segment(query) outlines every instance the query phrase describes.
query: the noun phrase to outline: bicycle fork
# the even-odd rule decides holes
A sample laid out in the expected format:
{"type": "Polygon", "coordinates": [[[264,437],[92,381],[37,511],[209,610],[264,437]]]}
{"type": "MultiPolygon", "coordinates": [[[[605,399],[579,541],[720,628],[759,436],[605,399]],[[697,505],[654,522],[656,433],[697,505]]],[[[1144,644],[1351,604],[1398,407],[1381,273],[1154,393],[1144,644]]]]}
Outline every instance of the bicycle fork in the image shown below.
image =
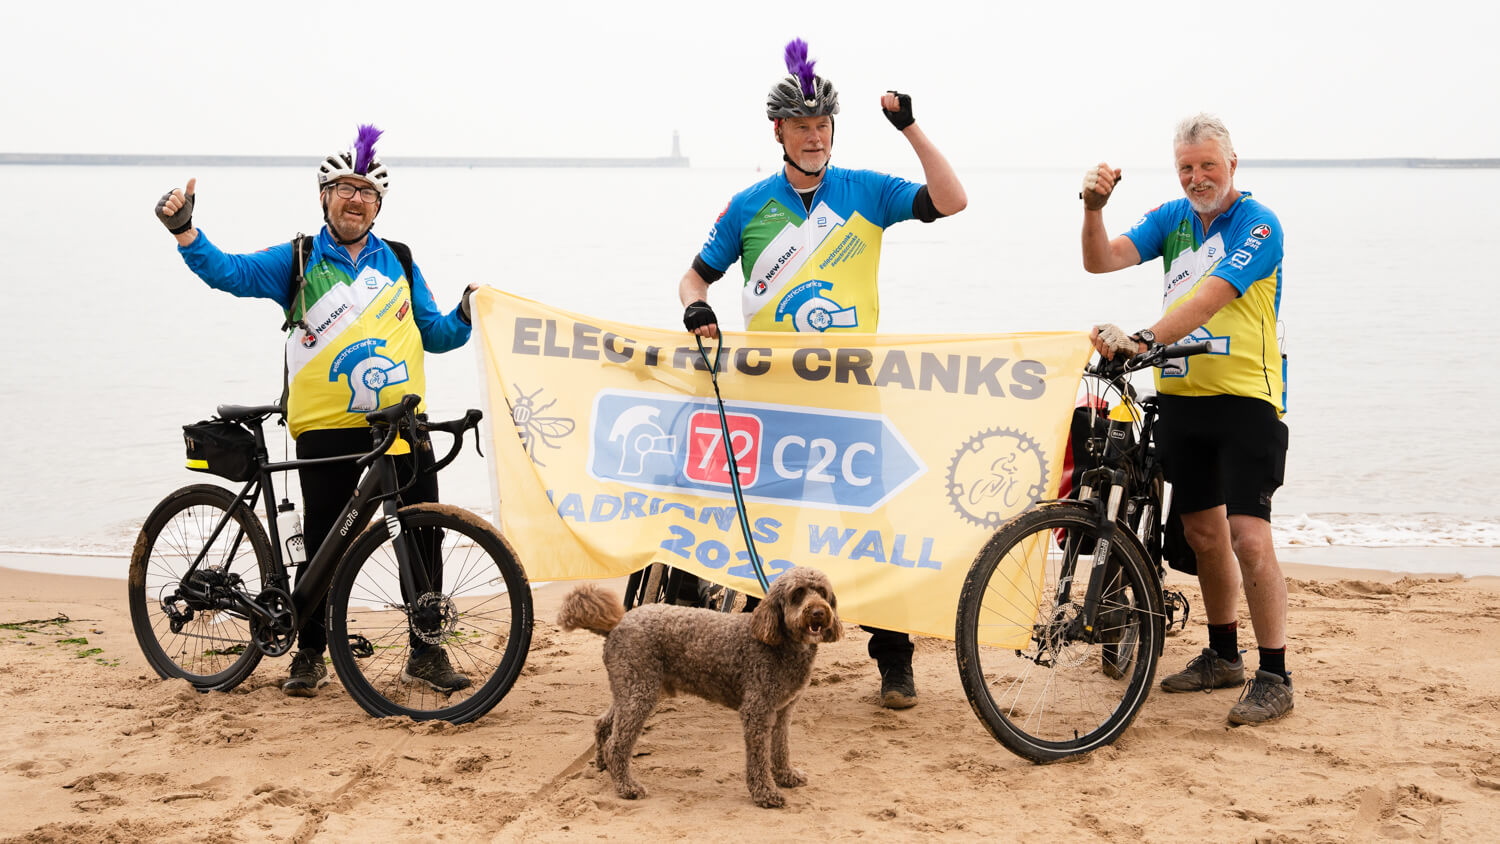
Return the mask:
{"type": "Polygon", "coordinates": [[[1100,535],[1096,540],[1090,567],[1091,571],[1082,610],[1075,620],[1072,635],[1087,642],[1094,642],[1097,634],[1096,623],[1103,594],[1105,577],[1113,543],[1109,537],[1121,505],[1124,486],[1119,477],[1113,477],[1110,482],[1108,495],[1098,523],[1100,535]]]}
{"type": "Polygon", "coordinates": [[[429,566],[441,559],[441,536],[420,537],[404,529],[398,514],[398,504],[393,498],[382,502],[382,519],[392,543],[397,562],[401,588],[406,604],[409,633],[413,646],[438,644],[456,624],[458,613],[452,599],[438,591],[432,580],[432,570],[429,566]],[[435,547],[429,549],[421,547],[428,539],[435,547]]]}

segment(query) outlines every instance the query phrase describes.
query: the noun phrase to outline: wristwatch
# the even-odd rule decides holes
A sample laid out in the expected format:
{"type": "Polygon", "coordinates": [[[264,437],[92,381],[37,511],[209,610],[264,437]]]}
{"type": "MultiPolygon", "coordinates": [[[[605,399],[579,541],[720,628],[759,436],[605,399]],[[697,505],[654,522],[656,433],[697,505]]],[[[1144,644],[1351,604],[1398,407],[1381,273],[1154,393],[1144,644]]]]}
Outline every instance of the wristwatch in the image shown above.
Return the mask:
{"type": "Polygon", "coordinates": [[[1160,345],[1157,341],[1154,332],[1150,329],[1143,329],[1132,335],[1132,338],[1137,340],[1146,344],[1148,351],[1160,345]]]}

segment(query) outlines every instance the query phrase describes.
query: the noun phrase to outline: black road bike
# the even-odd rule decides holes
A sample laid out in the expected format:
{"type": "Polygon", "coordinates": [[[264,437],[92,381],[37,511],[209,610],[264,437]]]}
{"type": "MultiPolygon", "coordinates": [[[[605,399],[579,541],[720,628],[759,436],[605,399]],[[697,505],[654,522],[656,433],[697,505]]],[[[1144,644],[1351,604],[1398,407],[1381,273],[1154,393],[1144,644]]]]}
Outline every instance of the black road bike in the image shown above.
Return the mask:
{"type": "Polygon", "coordinates": [[[1184,596],[1163,589],[1164,482],[1153,436],[1157,415],[1155,396],[1139,399],[1128,378],[1134,372],[1209,350],[1207,342],[1158,348],[1136,357],[1096,362],[1085,371],[1085,391],[1106,401],[1089,403],[1100,424],[1089,424],[1084,453],[1090,467],[1081,473],[1074,499],[1041,502],[1001,527],[976,556],[961,591],[955,632],[958,667],[971,707],[996,739],[1016,754],[1040,764],[1082,754],[1115,741],[1135,718],[1150,691],[1168,627],[1185,625],[1189,608],[1184,596]],[[1099,407],[1113,397],[1114,408],[1099,407]]]}
{"type": "Polygon", "coordinates": [[[429,432],[444,432],[454,439],[448,454],[424,470],[437,472],[457,457],[466,431],[476,428],[482,413],[472,409],[461,419],[432,424],[414,415],[420,397],[407,394],[399,404],[367,415],[376,444],[367,454],[271,463],[261,425],[284,412],[280,405],[218,407],[219,420],[248,431],[246,481],[238,494],[213,484],[195,484],[172,492],[150,514],[138,535],[129,570],[129,602],[134,631],[147,660],[162,678],[184,678],[200,691],[229,690],[249,676],[263,656],[282,656],[292,649],[302,619],[327,595],[329,653],[338,676],[352,698],[371,715],[466,723],[490,711],[513,686],[525,661],[533,625],[533,607],[526,575],[509,543],[487,522],[464,509],[432,502],[400,506],[400,493],[394,459],[387,453],[399,434],[409,443],[423,442],[429,432]],[[348,460],[365,470],[353,495],[293,589],[275,515],[274,473],[348,460]],[[467,688],[445,693],[401,677],[414,649],[445,647],[454,668],[471,681],[467,688]],[[264,507],[264,524],[256,513],[257,502],[264,507]]]}

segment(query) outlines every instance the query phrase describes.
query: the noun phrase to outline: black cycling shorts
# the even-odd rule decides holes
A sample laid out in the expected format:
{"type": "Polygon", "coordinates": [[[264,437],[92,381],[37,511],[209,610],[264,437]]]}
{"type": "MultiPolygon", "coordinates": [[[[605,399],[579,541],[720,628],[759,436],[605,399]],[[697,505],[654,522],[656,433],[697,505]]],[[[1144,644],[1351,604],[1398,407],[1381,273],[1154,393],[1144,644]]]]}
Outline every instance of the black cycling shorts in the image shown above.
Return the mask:
{"type": "Polygon", "coordinates": [[[1272,405],[1262,399],[1225,395],[1197,397],[1159,395],[1160,412],[1155,435],[1167,480],[1173,484],[1173,503],[1179,512],[1190,513],[1225,505],[1228,514],[1255,516],[1270,521],[1272,496],[1283,483],[1289,432],[1272,405]]]}

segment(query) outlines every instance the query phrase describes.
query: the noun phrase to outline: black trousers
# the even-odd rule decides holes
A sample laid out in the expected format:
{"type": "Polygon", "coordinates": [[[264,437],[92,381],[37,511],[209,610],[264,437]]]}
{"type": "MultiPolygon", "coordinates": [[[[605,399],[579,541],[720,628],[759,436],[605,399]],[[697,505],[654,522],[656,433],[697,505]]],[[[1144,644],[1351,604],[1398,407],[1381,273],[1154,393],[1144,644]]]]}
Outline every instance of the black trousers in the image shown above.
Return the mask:
{"type": "MultiPolygon", "coordinates": [[[[313,559],[358,484],[360,473],[353,460],[299,470],[304,507],[303,528],[308,560],[313,559]]],[[[306,430],[296,439],[296,455],[299,460],[366,453],[373,447],[371,428],[306,430]]],[[[327,643],[327,602],[325,597],[301,623],[298,638],[298,648],[323,652],[327,643]]],[[[405,484],[417,465],[428,466],[433,462],[430,440],[422,439],[410,454],[394,456],[399,483],[405,484]]],[[[400,498],[403,504],[438,501],[438,487],[436,473],[426,473],[400,498]]],[[[296,573],[299,581],[306,569],[305,565],[296,573]]],[[[440,571],[434,574],[440,580],[440,571]]]]}
{"type": "Polygon", "coordinates": [[[871,634],[867,649],[870,657],[874,659],[882,672],[891,667],[910,665],[914,650],[914,646],[908,634],[902,632],[886,630],[862,625],[860,628],[871,634]]]}

